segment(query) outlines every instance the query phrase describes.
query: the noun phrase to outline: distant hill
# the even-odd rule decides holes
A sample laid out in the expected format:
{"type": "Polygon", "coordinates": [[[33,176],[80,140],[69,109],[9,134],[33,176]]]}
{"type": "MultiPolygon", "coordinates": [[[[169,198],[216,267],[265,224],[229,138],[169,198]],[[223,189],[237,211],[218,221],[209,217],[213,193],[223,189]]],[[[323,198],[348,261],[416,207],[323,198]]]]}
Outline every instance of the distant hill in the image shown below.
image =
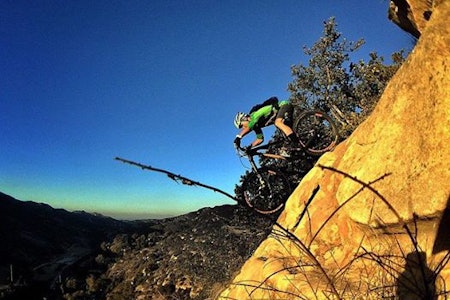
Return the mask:
{"type": "Polygon", "coordinates": [[[0,238],[1,242],[0,253],[0,285],[5,285],[11,283],[11,270],[13,275],[12,279],[17,285],[36,281],[49,281],[68,265],[98,249],[101,242],[121,232],[134,229],[136,224],[116,220],[105,216],[83,212],[69,212],[63,209],[55,209],[48,205],[31,201],[20,201],[4,193],[0,193],[0,238]]]}

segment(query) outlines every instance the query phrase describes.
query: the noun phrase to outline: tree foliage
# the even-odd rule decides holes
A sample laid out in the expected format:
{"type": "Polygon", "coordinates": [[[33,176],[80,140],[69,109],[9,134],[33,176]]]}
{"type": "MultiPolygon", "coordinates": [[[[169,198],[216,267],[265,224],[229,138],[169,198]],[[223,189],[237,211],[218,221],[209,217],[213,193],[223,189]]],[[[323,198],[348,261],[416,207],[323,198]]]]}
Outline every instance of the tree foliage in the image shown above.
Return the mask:
{"type": "MultiPolygon", "coordinates": [[[[371,113],[389,81],[401,65],[405,59],[403,50],[392,54],[392,65],[386,65],[383,58],[375,52],[370,53],[368,63],[362,60],[355,62],[351,62],[351,54],[361,48],[364,43],[363,39],[353,42],[346,39],[337,29],[337,25],[333,17],[324,22],[323,36],[310,48],[304,47],[304,54],[309,55],[308,65],[297,64],[291,67],[291,74],[294,80],[288,84],[288,90],[291,94],[290,100],[294,107],[294,119],[302,110],[320,109],[328,113],[334,120],[339,129],[339,133],[342,139],[347,138],[360,123],[371,113]]],[[[296,186],[303,176],[314,164],[317,158],[304,154],[302,157],[288,161],[276,161],[264,160],[260,163],[264,165],[270,164],[279,169],[284,170],[289,173],[293,186],[296,186]]],[[[248,176],[249,171],[241,177],[240,183],[236,186],[235,191],[238,198],[242,190],[242,184],[248,176]]],[[[276,140],[284,139],[283,134],[277,131],[272,138],[276,140]]]]}
{"type": "Polygon", "coordinates": [[[304,47],[304,53],[309,57],[309,64],[305,66],[300,64],[291,66],[291,73],[293,77],[293,81],[287,85],[291,95],[291,101],[299,110],[317,108],[321,109],[329,113],[335,120],[340,129],[341,138],[346,138],[372,111],[390,79],[394,75],[405,59],[403,50],[392,55],[393,65],[386,65],[383,58],[375,52],[370,53],[370,58],[367,63],[362,60],[355,62],[350,62],[351,54],[359,49],[364,43],[363,38],[355,42],[346,40],[341,33],[337,31],[337,25],[334,18],[330,18],[324,25],[323,36],[310,48],[304,47]]]}
{"type": "Polygon", "coordinates": [[[302,108],[318,107],[323,108],[330,105],[332,101],[337,104],[345,104],[345,99],[343,96],[349,87],[350,77],[345,68],[345,63],[349,61],[349,54],[355,51],[365,43],[362,39],[356,42],[348,42],[340,33],[336,31],[336,24],[334,18],[330,18],[324,25],[324,36],[319,39],[311,48],[304,47],[304,53],[310,57],[309,61],[309,65],[305,66],[300,64],[291,67],[291,73],[294,78],[293,82],[289,83],[288,89],[291,93],[292,102],[302,108]]]}

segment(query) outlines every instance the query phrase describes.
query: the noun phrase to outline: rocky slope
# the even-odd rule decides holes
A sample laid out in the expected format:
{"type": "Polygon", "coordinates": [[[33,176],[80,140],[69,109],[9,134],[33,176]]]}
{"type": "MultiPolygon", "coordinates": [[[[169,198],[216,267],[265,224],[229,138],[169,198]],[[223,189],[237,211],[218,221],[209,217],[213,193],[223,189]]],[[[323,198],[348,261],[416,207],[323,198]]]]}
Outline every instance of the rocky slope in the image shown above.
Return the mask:
{"type": "Polygon", "coordinates": [[[321,157],[317,164],[304,178],[291,197],[272,232],[261,244],[219,299],[432,299],[448,297],[450,282],[450,232],[449,228],[450,176],[450,149],[447,145],[450,138],[450,30],[448,24],[450,1],[400,1],[390,1],[394,13],[399,13],[397,20],[414,35],[420,36],[417,45],[401,68],[390,82],[372,115],[345,141],[332,152],[321,157]]]}
{"type": "Polygon", "coordinates": [[[24,202],[0,193],[0,236],[3,244],[0,250],[0,299],[91,299],[212,299],[232,278],[246,260],[270,231],[273,220],[262,217],[240,206],[222,206],[204,209],[177,217],[159,220],[124,222],[101,216],[80,212],[70,212],[30,201],[24,202]],[[13,285],[10,278],[11,264],[13,268],[13,285]]]}
{"type": "Polygon", "coordinates": [[[62,286],[65,299],[200,299],[215,299],[215,296],[235,274],[261,241],[267,236],[273,220],[266,219],[236,205],[228,206],[205,208],[195,212],[174,218],[141,223],[147,228],[148,233],[117,235],[113,241],[102,244],[102,250],[83,272],[78,271],[72,276],[67,276],[62,286]]]}

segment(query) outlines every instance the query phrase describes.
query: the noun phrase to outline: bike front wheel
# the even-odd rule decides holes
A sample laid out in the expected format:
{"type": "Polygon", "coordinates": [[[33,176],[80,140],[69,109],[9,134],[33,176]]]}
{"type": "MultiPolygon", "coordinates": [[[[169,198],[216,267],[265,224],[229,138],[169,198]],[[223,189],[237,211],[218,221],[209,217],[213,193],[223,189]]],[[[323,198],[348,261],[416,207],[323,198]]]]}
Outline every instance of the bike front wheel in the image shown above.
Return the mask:
{"type": "Polygon", "coordinates": [[[243,183],[243,197],[249,207],[262,214],[271,214],[280,210],[291,193],[292,192],[289,181],[281,172],[273,168],[262,167],[255,172],[250,173],[247,179],[243,183]]]}
{"type": "Polygon", "coordinates": [[[337,143],[339,135],[338,134],[337,128],[330,116],[323,112],[318,110],[308,111],[301,114],[296,120],[293,127],[294,132],[296,133],[303,148],[310,154],[315,155],[319,155],[328,151],[333,150],[337,143]]]}

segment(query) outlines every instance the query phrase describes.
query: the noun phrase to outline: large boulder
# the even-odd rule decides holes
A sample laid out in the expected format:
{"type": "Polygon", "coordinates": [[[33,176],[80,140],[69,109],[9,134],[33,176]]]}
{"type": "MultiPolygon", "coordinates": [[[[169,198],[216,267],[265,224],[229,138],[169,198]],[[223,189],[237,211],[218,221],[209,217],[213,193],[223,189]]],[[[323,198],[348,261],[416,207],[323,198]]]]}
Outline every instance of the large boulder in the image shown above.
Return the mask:
{"type": "Polygon", "coordinates": [[[419,32],[420,39],[405,63],[391,80],[372,115],[346,140],[333,151],[322,156],[316,165],[305,177],[289,199],[271,234],[258,248],[226,290],[221,293],[219,299],[375,299],[395,297],[399,299],[433,299],[440,293],[448,292],[450,284],[450,267],[446,264],[450,257],[450,149],[448,145],[450,137],[450,27],[447,20],[450,15],[450,1],[421,1],[392,1],[408,7],[412,33],[419,32]]]}

